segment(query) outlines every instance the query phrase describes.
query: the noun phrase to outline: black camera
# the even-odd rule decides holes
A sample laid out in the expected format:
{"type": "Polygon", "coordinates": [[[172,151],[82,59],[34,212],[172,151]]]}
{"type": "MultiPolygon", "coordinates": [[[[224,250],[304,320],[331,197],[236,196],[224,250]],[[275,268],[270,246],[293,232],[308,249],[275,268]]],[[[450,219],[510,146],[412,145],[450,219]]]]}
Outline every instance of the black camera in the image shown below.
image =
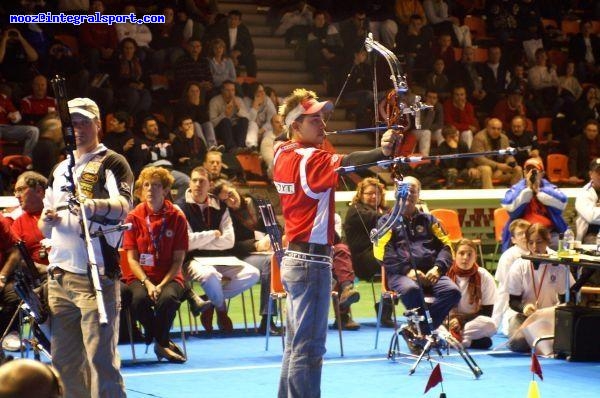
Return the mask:
{"type": "Polygon", "coordinates": [[[535,183],[537,179],[537,175],[538,171],[537,169],[533,169],[531,172],[530,178],[530,182],[533,184],[535,183]]]}

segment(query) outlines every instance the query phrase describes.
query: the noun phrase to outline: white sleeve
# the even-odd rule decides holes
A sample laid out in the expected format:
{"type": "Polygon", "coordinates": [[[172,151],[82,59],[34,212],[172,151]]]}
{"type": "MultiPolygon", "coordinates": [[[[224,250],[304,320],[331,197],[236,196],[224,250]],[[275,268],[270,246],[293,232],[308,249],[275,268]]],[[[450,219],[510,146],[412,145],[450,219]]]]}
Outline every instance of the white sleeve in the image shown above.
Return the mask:
{"type": "Polygon", "coordinates": [[[493,277],[487,270],[483,268],[479,268],[481,279],[482,296],[481,303],[483,305],[494,305],[496,301],[496,285],[493,277]]]}
{"type": "Polygon", "coordinates": [[[215,245],[214,249],[219,250],[224,250],[231,249],[234,245],[235,241],[235,237],[233,225],[230,215],[229,211],[230,210],[226,209],[222,217],[220,225],[221,236],[215,240],[214,245],[215,245]]]}
{"type": "Polygon", "coordinates": [[[513,263],[509,270],[508,276],[507,291],[509,295],[522,296],[524,293],[522,275],[522,268],[523,260],[519,259],[513,263]]]}

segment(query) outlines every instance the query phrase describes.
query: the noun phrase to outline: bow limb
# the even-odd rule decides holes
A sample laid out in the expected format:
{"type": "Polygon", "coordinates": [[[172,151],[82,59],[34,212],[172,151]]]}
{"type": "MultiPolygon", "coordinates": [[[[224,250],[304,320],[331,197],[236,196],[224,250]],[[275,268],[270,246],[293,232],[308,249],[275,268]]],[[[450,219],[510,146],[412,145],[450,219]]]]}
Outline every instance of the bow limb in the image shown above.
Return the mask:
{"type": "Polygon", "coordinates": [[[395,181],[396,187],[395,198],[395,202],[393,207],[389,214],[389,215],[384,224],[372,230],[370,234],[370,238],[373,243],[377,244],[378,240],[382,238],[393,226],[400,218],[401,220],[403,214],[409,192],[409,184],[402,182],[402,180],[396,179],[395,181]]]}

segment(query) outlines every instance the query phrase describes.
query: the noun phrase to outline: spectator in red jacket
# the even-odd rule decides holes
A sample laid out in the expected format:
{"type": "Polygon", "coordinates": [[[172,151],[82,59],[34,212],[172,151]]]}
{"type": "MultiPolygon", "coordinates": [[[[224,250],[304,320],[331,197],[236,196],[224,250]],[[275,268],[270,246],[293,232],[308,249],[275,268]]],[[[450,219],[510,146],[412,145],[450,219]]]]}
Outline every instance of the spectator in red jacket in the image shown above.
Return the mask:
{"type": "MultiPolygon", "coordinates": [[[[88,59],[90,74],[94,76],[99,73],[109,73],[112,63],[115,58],[119,41],[115,25],[102,24],[96,23],[83,23],[80,28],[80,42],[88,59]]],[[[89,13],[93,14],[96,12],[104,13],[105,7],[101,0],[93,0],[90,5],[89,13]]]]}
{"type": "Polygon", "coordinates": [[[460,140],[466,143],[470,149],[474,133],[479,130],[479,124],[476,118],[473,105],[467,101],[467,96],[465,86],[456,86],[452,91],[452,96],[444,102],[444,124],[448,124],[454,126],[460,133],[460,140]]]}

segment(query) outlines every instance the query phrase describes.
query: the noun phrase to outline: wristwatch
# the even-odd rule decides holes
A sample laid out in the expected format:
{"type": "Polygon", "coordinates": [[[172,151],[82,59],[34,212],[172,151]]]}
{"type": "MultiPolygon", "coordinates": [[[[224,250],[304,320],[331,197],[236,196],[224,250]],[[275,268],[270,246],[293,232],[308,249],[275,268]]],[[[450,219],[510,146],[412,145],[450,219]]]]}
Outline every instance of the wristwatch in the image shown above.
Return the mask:
{"type": "Polygon", "coordinates": [[[7,276],[3,275],[0,275],[0,281],[4,283],[8,282],[7,281],[7,276]]]}
{"type": "Polygon", "coordinates": [[[145,286],[145,282],[149,279],[148,278],[146,275],[141,281],[141,283],[144,287],[145,286]]]}

